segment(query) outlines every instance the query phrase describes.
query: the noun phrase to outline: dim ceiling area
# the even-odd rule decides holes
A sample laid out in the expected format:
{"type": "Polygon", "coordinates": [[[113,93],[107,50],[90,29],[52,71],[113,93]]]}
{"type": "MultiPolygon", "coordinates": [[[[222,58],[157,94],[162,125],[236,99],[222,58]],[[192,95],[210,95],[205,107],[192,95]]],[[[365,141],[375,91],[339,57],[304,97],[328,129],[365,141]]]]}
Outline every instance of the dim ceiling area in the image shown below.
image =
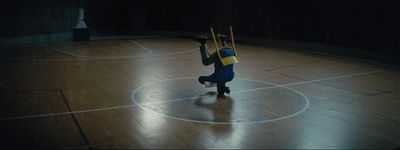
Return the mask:
{"type": "MultiPolygon", "coordinates": [[[[299,1],[287,0],[155,0],[84,0],[83,5],[85,9],[85,20],[92,34],[119,34],[136,35],[154,31],[182,31],[199,33],[208,31],[210,25],[221,31],[226,30],[228,25],[233,25],[237,35],[242,36],[284,41],[288,41],[354,48],[377,55],[383,55],[389,59],[397,60],[400,54],[400,8],[400,1],[394,0],[367,0],[363,1],[355,0],[303,0],[299,1]]],[[[24,0],[14,0],[3,4],[0,9],[2,21],[0,28],[0,37],[3,38],[36,34],[63,33],[70,33],[77,23],[78,9],[81,5],[81,0],[65,0],[61,1],[45,0],[36,1],[24,0]]],[[[388,61],[392,63],[400,64],[398,61],[388,61]]],[[[382,59],[378,61],[386,61],[382,59]]]]}

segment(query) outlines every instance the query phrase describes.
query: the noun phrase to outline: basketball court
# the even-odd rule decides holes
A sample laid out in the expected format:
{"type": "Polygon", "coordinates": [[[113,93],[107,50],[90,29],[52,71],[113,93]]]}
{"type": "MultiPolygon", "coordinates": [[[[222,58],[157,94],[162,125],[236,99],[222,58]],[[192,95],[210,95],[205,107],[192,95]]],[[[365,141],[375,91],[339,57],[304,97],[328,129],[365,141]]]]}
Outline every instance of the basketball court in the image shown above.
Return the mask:
{"type": "Polygon", "coordinates": [[[68,42],[1,47],[1,101],[2,147],[59,148],[87,149],[120,148],[297,148],[395,148],[399,146],[400,132],[399,119],[400,74],[398,70],[357,60],[244,43],[237,44],[240,63],[235,65],[235,79],[227,84],[231,89],[231,93],[224,97],[217,97],[216,88],[206,88],[198,82],[198,76],[212,74],[213,66],[202,66],[198,43],[192,38],[138,38],[95,40],[84,42],[68,42]]]}

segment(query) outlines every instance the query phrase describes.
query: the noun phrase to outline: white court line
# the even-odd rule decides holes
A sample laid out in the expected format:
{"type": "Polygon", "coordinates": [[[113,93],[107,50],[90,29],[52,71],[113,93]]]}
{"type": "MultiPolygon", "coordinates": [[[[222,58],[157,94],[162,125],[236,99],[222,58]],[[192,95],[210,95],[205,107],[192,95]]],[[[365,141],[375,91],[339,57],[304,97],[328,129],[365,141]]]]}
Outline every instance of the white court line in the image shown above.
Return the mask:
{"type": "Polygon", "coordinates": [[[173,52],[164,54],[152,55],[150,56],[152,57],[167,56],[176,55],[183,54],[191,52],[195,50],[198,50],[200,48],[194,48],[192,49],[191,49],[184,51],[173,52]]]}
{"type": "MultiPolygon", "coordinates": [[[[76,111],[67,112],[51,113],[47,114],[31,115],[12,117],[10,117],[0,118],[0,120],[5,120],[24,119],[33,118],[44,117],[62,115],[81,113],[90,112],[102,111],[109,110],[124,108],[132,107],[136,107],[138,105],[134,104],[130,104],[132,105],[126,105],[110,107],[99,108],[95,109],[91,109],[76,111]]],[[[275,84],[272,86],[265,87],[261,88],[257,88],[246,90],[237,91],[233,91],[230,93],[235,94],[243,93],[247,92],[260,90],[273,88],[280,87],[285,87],[295,85],[305,84],[310,83],[329,80],[342,78],[356,76],[370,74],[378,72],[382,72],[380,70],[376,70],[374,71],[364,72],[338,76],[326,78],[314,80],[305,81],[292,83],[284,84],[281,85],[275,84]]],[[[191,99],[200,97],[202,96],[198,96],[194,97],[189,97],[185,98],[171,99],[167,101],[160,102],[144,103],[140,105],[149,105],[163,103],[169,102],[173,102],[191,99]]],[[[162,81],[174,80],[185,79],[191,79],[195,77],[184,77],[180,78],[163,80],[159,80],[162,81]]],[[[260,82],[261,81],[256,80],[246,79],[245,80],[260,82]]],[[[140,86],[138,89],[142,87],[144,86],[140,86]]]]}
{"type": "MultiPolygon", "coordinates": [[[[246,90],[235,91],[231,91],[231,94],[237,94],[255,91],[269,89],[282,87],[286,87],[295,85],[299,85],[304,84],[317,82],[330,80],[348,77],[363,75],[370,74],[378,72],[382,72],[379,70],[375,70],[373,71],[365,72],[349,74],[326,78],[313,80],[304,81],[292,83],[284,84],[279,85],[279,84],[264,82],[263,80],[264,83],[271,84],[272,86],[257,88],[250,89],[246,90]]],[[[161,102],[155,102],[143,103],[140,105],[149,105],[163,103],[167,103],[185,100],[194,99],[202,96],[194,96],[192,97],[188,97],[173,99],[166,100],[161,102]]],[[[181,78],[162,80],[163,81],[177,80],[184,79],[189,79],[198,78],[196,77],[183,77],[185,78],[181,78]]],[[[256,82],[260,82],[260,80],[245,79],[241,79],[244,80],[252,81],[256,82]]],[[[153,83],[151,83],[147,85],[151,85],[153,83]]]]}
{"type": "MultiPolygon", "coordinates": [[[[383,72],[380,70],[373,70],[375,71],[370,71],[366,72],[356,73],[344,75],[341,75],[327,78],[312,80],[303,81],[299,82],[283,84],[279,85],[278,84],[273,86],[258,88],[246,90],[239,91],[233,92],[231,93],[241,93],[253,91],[268,89],[272,88],[281,87],[285,87],[289,86],[305,84],[310,83],[325,81],[330,80],[343,78],[357,76],[370,74],[379,72],[383,72]]],[[[254,79],[253,81],[255,81],[254,79]]]]}
{"type": "MultiPolygon", "coordinates": [[[[72,54],[73,56],[78,57],[92,58],[103,59],[120,59],[127,58],[142,57],[146,57],[146,55],[150,55],[149,58],[150,57],[167,56],[182,54],[188,53],[195,50],[199,49],[198,47],[187,50],[175,52],[168,53],[155,55],[151,55],[154,52],[154,50],[150,49],[135,41],[131,40],[128,41],[136,45],[145,50],[146,50],[146,52],[145,54],[135,55],[127,56],[109,57],[90,56],[83,56],[72,54]]],[[[63,52],[68,54],[68,52],[64,52],[63,50],[63,52]]],[[[60,51],[62,51],[61,49],[60,51]]]]}
{"type": "Polygon", "coordinates": [[[91,109],[76,111],[66,112],[52,113],[46,114],[30,115],[14,117],[10,117],[2,118],[0,120],[8,120],[23,119],[34,118],[45,117],[54,116],[63,115],[74,114],[90,112],[103,111],[108,110],[119,109],[124,108],[133,107],[137,106],[134,104],[130,104],[132,105],[126,105],[111,107],[99,108],[95,109],[91,109]]]}
{"type": "MultiPolygon", "coordinates": [[[[151,55],[151,57],[166,56],[176,55],[181,54],[188,53],[195,50],[200,49],[197,47],[195,48],[194,48],[187,50],[175,52],[167,53],[165,54],[151,55]]],[[[152,50],[148,48],[147,48],[139,43],[135,41],[131,40],[130,41],[135,44],[144,49],[151,51],[154,51],[152,50]]]]}
{"type": "MultiPolygon", "coordinates": [[[[75,57],[77,57],[77,59],[36,59],[39,61],[87,61],[106,60],[124,59],[135,58],[152,57],[167,56],[176,55],[188,53],[198,49],[200,48],[194,48],[187,50],[177,52],[165,53],[166,54],[150,55],[152,54],[154,50],[150,49],[145,47],[139,43],[132,40],[128,40],[132,43],[135,44],[141,48],[145,49],[147,51],[143,54],[138,55],[122,56],[111,57],[101,56],[87,56],[77,55],[71,52],[69,52],[56,48],[45,45],[44,47],[52,50],[58,52],[75,57]]],[[[7,60],[29,61],[31,61],[31,59],[19,58],[8,58],[2,57],[2,59],[7,60]]]]}
{"type": "Polygon", "coordinates": [[[84,56],[75,54],[71,52],[69,52],[56,48],[51,48],[50,46],[46,45],[46,47],[55,51],[69,55],[80,58],[100,59],[120,59],[129,58],[140,57],[144,57],[144,56],[152,53],[153,51],[132,40],[129,40],[129,42],[134,44],[138,46],[146,51],[144,54],[135,55],[123,56],[108,57],[106,56],[84,56]]]}
{"type": "MultiPolygon", "coordinates": [[[[182,79],[188,79],[186,78],[192,79],[198,77],[189,77],[185,78],[180,78],[163,80],[159,82],[155,82],[148,84],[143,85],[138,88],[134,90],[131,96],[132,100],[137,106],[146,111],[157,114],[164,117],[168,118],[182,121],[198,123],[207,124],[256,124],[277,121],[289,118],[294,117],[300,114],[305,111],[309,107],[310,103],[308,99],[305,95],[298,91],[287,87],[281,87],[294,92],[302,97],[305,102],[305,104],[303,108],[296,112],[283,116],[271,119],[262,120],[256,121],[236,122],[223,122],[209,121],[205,121],[190,119],[182,118],[173,116],[148,109],[142,106],[145,104],[139,103],[136,100],[136,93],[142,89],[143,88],[150,85],[164,82],[169,81],[174,81],[182,79]]],[[[251,81],[261,82],[267,84],[278,85],[278,84],[266,82],[267,81],[254,80],[250,80],[251,81]]],[[[175,101],[180,100],[184,100],[181,98],[179,99],[175,99],[175,101]]],[[[170,102],[170,99],[166,101],[170,102]]],[[[249,80],[249,79],[243,79],[245,80],[249,80]]]]}
{"type": "Polygon", "coordinates": [[[153,51],[153,50],[146,47],[145,47],[139,43],[135,41],[131,40],[128,41],[140,47],[141,48],[146,50],[147,51],[149,52],[147,53],[152,53],[153,51]]]}

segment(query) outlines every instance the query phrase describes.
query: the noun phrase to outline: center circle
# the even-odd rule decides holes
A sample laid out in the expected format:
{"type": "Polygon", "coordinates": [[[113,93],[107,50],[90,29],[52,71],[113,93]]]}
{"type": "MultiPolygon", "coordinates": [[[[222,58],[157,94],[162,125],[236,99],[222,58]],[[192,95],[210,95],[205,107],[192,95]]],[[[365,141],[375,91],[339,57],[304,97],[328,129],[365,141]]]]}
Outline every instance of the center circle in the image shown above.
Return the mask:
{"type": "Polygon", "coordinates": [[[300,92],[288,87],[280,86],[276,84],[263,81],[240,78],[236,78],[227,84],[231,89],[231,93],[221,98],[217,97],[216,88],[206,88],[197,81],[197,77],[188,77],[186,78],[180,78],[164,80],[143,85],[134,90],[131,96],[134,103],[143,110],[152,112],[168,118],[184,121],[213,124],[251,124],[271,122],[285,119],[297,116],[306,110],[309,106],[309,99],[300,92]]]}

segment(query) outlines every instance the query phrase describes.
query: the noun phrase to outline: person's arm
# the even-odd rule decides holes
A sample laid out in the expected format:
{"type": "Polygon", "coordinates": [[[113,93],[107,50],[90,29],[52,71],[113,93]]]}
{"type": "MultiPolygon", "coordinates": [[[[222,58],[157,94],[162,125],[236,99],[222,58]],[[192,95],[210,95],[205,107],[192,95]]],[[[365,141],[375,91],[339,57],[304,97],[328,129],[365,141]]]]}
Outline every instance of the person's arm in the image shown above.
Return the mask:
{"type": "Polygon", "coordinates": [[[203,65],[210,65],[214,63],[215,63],[216,59],[216,57],[215,53],[211,54],[211,56],[208,55],[208,50],[206,44],[202,44],[200,47],[201,57],[202,55],[202,61],[203,65]]]}

